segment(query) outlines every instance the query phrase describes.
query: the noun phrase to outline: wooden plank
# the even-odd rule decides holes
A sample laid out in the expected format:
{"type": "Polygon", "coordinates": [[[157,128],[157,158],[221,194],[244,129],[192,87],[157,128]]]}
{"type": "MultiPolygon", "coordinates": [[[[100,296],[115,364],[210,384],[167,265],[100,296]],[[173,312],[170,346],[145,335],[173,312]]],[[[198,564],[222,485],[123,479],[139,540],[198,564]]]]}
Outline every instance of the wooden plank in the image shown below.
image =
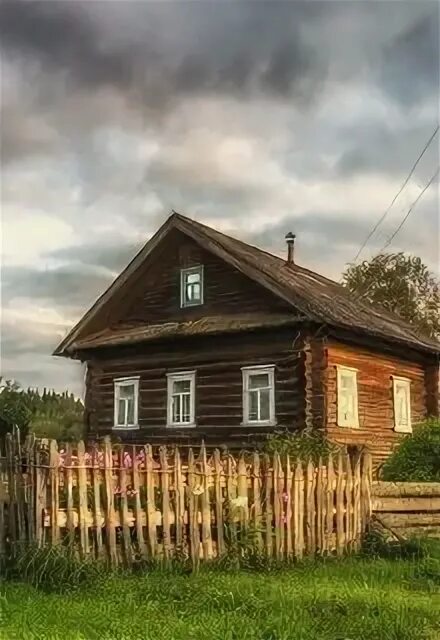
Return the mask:
{"type": "Polygon", "coordinates": [[[273,454],[273,475],[274,497],[274,516],[275,538],[275,555],[277,559],[281,559],[283,555],[284,529],[284,508],[283,500],[284,484],[284,480],[280,457],[278,453],[273,454]]]}
{"type": "Polygon", "coordinates": [[[424,483],[406,482],[396,482],[374,481],[371,488],[373,499],[379,498],[392,497],[396,498],[405,497],[421,497],[425,498],[432,497],[440,497],[440,483],[432,483],[428,482],[424,483]]]}
{"type": "Polygon", "coordinates": [[[5,552],[6,544],[6,528],[7,528],[5,515],[6,491],[4,479],[3,474],[3,461],[1,457],[2,452],[0,447],[0,556],[5,552]]]}
{"type": "Polygon", "coordinates": [[[408,511],[417,512],[436,511],[440,512],[440,497],[403,497],[399,498],[393,497],[373,497],[372,502],[372,510],[378,512],[404,512],[408,511]]]}
{"type": "Polygon", "coordinates": [[[362,536],[365,532],[371,519],[372,509],[371,493],[372,475],[372,456],[367,450],[362,457],[361,491],[361,522],[362,536]]]}
{"type": "Polygon", "coordinates": [[[43,466],[44,456],[43,448],[47,440],[41,439],[36,447],[35,458],[35,482],[36,486],[35,495],[35,527],[37,544],[41,547],[45,542],[45,527],[43,525],[46,511],[47,471],[43,466]]]}
{"type": "Polygon", "coordinates": [[[199,562],[200,554],[200,543],[198,519],[198,498],[199,496],[197,478],[195,472],[195,463],[193,450],[190,447],[188,454],[188,493],[189,497],[188,501],[189,507],[189,528],[190,554],[193,566],[197,567],[199,562]]]}
{"type": "Polygon", "coordinates": [[[344,553],[346,541],[346,532],[344,526],[344,518],[345,506],[344,501],[345,483],[342,452],[338,453],[337,472],[336,495],[336,548],[338,556],[342,556],[344,553]]]}
{"type": "Polygon", "coordinates": [[[361,539],[361,463],[360,457],[357,457],[354,467],[353,482],[353,541],[354,549],[356,550],[360,547],[361,539]]]}
{"type": "Polygon", "coordinates": [[[65,464],[64,471],[64,483],[66,495],[66,510],[67,518],[68,540],[69,547],[73,548],[75,537],[75,528],[73,520],[74,505],[73,496],[73,475],[74,471],[72,468],[73,463],[72,460],[72,444],[66,442],[64,464],[65,464]]]}
{"type": "Polygon", "coordinates": [[[345,515],[346,539],[346,550],[351,551],[353,547],[353,485],[351,461],[348,455],[345,456],[346,478],[345,493],[346,511],[345,515]]]}
{"type": "Polygon", "coordinates": [[[283,497],[285,505],[286,540],[286,554],[289,559],[293,556],[292,516],[293,512],[292,507],[292,490],[293,474],[290,462],[290,456],[286,454],[285,477],[285,489],[283,497]]]}
{"type": "Polygon", "coordinates": [[[325,544],[324,540],[325,536],[325,530],[324,526],[325,520],[324,497],[325,493],[325,483],[322,460],[323,459],[319,458],[318,466],[316,472],[316,516],[317,548],[320,554],[323,554],[325,548],[325,544]]]}
{"type": "Polygon", "coordinates": [[[92,454],[92,466],[91,470],[93,494],[93,506],[94,520],[93,524],[95,543],[96,546],[95,551],[98,558],[102,557],[104,550],[102,536],[102,526],[100,521],[101,509],[100,482],[100,472],[97,454],[99,453],[96,447],[95,447],[92,454]]]}
{"type": "Polygon", "coordinates": [[[145,477],[147,501],[147,519],[148,541],[148,546],[150,554],[153,559],[156,555],[157,547],[157,533],[155,513],[156,512],[155,501],[155,490],[153,468],[153,459],[152,448],[149,444],[145,446],[145,477]]]}
{"type": "Polygon", "coordinates": [[[440,526],[440,513],[403,513],[381,513],[380,516],[381,520],[388,526],[392,528],[397,527],[403,528],[421,526],[435,527],[440,526]]]}
{"type": "Polygon", "coordinates": [[[200,456],[202,463],[202,487],[203,491],[201,495],[202,523],[202,542],[203,556],[206,561],[213,557],[213,544],[211,530],[211,511],[210,506],[209,491],[211,471],[207,461],[206,447],[203,444],[200,451],[200,456]]]}
{"type": "Polygon", "coordinates": [[[325,526],[326,530],[327,550],[332,551],[331,542],[334,529],[334,513],[336,480],[334,470],[333,458],[330,453],[327,463],[327,474],[326,497],[326,521],[325,526]]]}
{"type": "MultiPolygon", "coordinates": [[[[35,498],[34,494],[35,490],[35,483],[33,463],[34,461],[33,457],[35,438],[33,434],[29,434],[26,438],[25,445],[25,452],[27,474],[26,475],[26,505],[27,511],[28,539],[29,540],[35,541],[36,537],[35,532],[35,498]]],[[[1,462],[0,463],[0,511],[1,509],[1,488],[2,480],[1,475],[2,471],[1,462]]],[[[0,542],[0,554],[1,552],[1,540],[0,542]]],[[[0,524],[0,532],[2,530],[0,524]]]]}
{"type": "Polygon", "coordinates": [[[6,464],[7,474],[9,503],[8,506],[8,536],[11,542],[15,543],[18,539],[17,510],[16,488],[14,466],[14,450],[12,434],[7,432],[5,440],[6,464]]]}
{"type": "Polygon", "coordinates": [[[223,466],[221,460],[219,449],[215,449],[213,456],[214,462],[214,485],[215,507],[215,514],[217,533],[217,555],[222,556],[225,551],[224,534],[223,511],[222,479],[223,471],[223,466]]]}
{"type": "Polygon", "coordinates": [[[316,503],[315,499],[316,485],[316,479],[315,468],[312,461],[310,458],[307,465],[306,478],[306,549],[308,554],[314,555],[316,552],[316,503]]]}
{"type": "Polygon", "coordinates": [[[120,444],[118,453],[119,465],[119,479],[118,484],[120,491],[120,517],[122,528],[122,536],[124,560],[126,566],[131,566],[133,558],[130,530],[128,519],[127,485],[130,484],[127,479],[127,473],[125,465],[124,448],[120,444]]]}
{"type": "Polygon", "coordinates": [[[256,545],[259,551],[261,551],[263,542],[262,537],[262,516],[261,493],[262,482],[261,477],[260,458],[258,453],[254,452],[253,456],[252,477],[253,503],[251,508],[253,516],[253,524],[255,531],[256,545]]]}
{"type": "Polygon", "coordinates": [[[109,562],[111,566],[115,566],[118,560],[117,555],[115,521],[114,494],[113,480],[112,476],[113,468],[113,462],[110,436],[106,436],[103,443],[104,451],[104,473],[106,504],[105,521],[106,537],[106,544],[109,562]]]}
{"type": "Polygon", "coordinates": [[[135,499],[136,529],[137,546],[141,559],[145,560],[147,557],[147,549],[144,538],[143,517],[143,512],[141,504],[141,497],[140,493],[141,489],[141,485],[139,463],[138,455],[136,446],[132,446],[131,453],[133,468],[132,466],[133,480],[133,488],[135,499]]]}
{"type": "Polygon", "coordinates": [[[59,526],[57,521],[59,505],[59,458],[57,441],[51,438],[49,448],[49,476],[50,490],[51,528],[51,542],[53,546],[59,543],[60,535],[59,526]]]}
{"type": "Polygon", "coordinates": [[[89,536],[88,525],[89,527],[88,516],[87,476],[85,465],[85,448],[84,441],[80,440],[77,446],[78,476],[79,511],[80,539],[80,547],[82,556],[84,557],[88,555],[90,551],[89,536]]]}
{"type": "Polygon", "coordinates": [[[273,485],[273,476],[269,457],[266,453],[263,458],[264,462],[265,486],[264,492],[265,500],[264,508],[265,506],[265,548],[267,557],[272,557],[273,553],[273,497],[272,493],[273,485]]]}
{"type": "Polygon", "coordinates": [[[176,553],[181,555],[184,551],[185,544],[184,531],[185,527],[184,523],[185,515],[185,488],[180,452],[176,446],[174,453],[174,476],[175,498],[175,520],[176,542],[176,553]]]}
{"type": "Polygon", "coordinates": [[[162,539],[163,555],[165,560],[168,560],[171,554],[170,516],[169,476],[169,472],[167,454],[167,448],[163,446],[159,448],[160,470],[160,479],[162,499],[161,505],[162,509],[162,539]]]}
{"type": "Polygon", "coordinates": [[[25,502],[24,475],[22,472],[22,454],[20,430],[17,428],[14,429],[14,452],[15,454],[14,459],[15,467],[16,489],[17,511],[18,539],[21,543],[25,543],[26,537],[25,510],[26,507],[25,502]]]}
{"type": "Polygon", "coordinates": [[[304,552],[304,502],[305,504],[304,495],[304,476],[302,462],[298,459],[295,471],[295,485],[297,485],[296,491],[298,502],[298,509],[296,533],[297,533],[296,539],[297,541],[297,558],[302,559],[304,552]]]}
{"type": "Polygon", "coordinates": [[[240,509],[240,520],[242,527],[246,528],[248,523],[249,515],[248,483],[247,468],[243,453],[240,455],[237,467],[237,494],[239,499],[240,509]]]}

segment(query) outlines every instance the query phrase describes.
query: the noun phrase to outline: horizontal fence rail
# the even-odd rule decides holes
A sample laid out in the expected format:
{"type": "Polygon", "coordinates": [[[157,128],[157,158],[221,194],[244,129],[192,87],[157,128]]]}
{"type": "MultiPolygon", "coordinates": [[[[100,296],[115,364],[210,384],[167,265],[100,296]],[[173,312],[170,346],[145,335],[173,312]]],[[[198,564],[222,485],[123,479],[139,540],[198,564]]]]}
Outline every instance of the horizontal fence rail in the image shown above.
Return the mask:
{"type": "Polygon", "coordinates": [[[358,549],[371,513],[371,458],[367,452],[353,462],[344,453],[315,463],[254,452],[234,456],[225,451],[208,453],[203,445],[197,453],[192,449],[182,451],[176,447],[163,447],[153,454],[151,446],[113,445],[107,437],[102,444],[88,448],[83,441],[58,446],[57,441],[28,439],[22,448],[18,435],[8,435],[1,463],[0,501],[0,552],[4,551],[8,542],[33,541],[40,545],[56,545],[69,543],[84,557],[90,556],[106,559],[111,565],[130,564],[134,561],[185,555],[196,562],[222,556],[235,544],[243,554],[249,549],[277,559],[317,554],[344,554],[358,549]]]}

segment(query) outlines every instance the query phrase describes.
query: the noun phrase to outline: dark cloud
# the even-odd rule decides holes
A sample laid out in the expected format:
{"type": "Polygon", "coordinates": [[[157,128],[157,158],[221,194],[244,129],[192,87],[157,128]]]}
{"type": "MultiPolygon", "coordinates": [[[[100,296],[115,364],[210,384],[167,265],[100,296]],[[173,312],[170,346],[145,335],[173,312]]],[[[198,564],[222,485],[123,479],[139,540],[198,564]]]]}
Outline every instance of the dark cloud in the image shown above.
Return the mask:
{"type": "MultiPolygon", "coordinates": [[[[161,6],[156,3],[126,3],[126,10],[132,14],[131,28],[127,38],[116,37],[118,13],[114,16],[115,23],[107,22],[107,31],[87,12],[87,3],[68,3],[8,1],[0,5],[1,34],[3,47],[20,55],[38,57],[48,68],[67,72],[70,80],[78,86],[94,90],[101,85],[109,85],[125,91],[132,91],[135,98],[145,106],[162,107],[167,100],[176,100],[180,94],[202,91],[224,92],[241,95],[256,91],[278,95],[296,94],[300,97],[310,96],[313,89],[310,79],[322,80],[325,69],[325,58],[303,38],[303,25],[317,14],[316,8],[305,2],[292,4],[282,3],[272,6],[262,3],[225,6],[221,4],[172,3],[172,14],[167,2],[161,6]],[[165,29],[177,30],[178,47],[167,41],[165,29]],[[140,26],[141,37],[135,38],[140,26]],[[182,33],[189,37],[179,38],[182,33]]],[[[97,15],[112,14],[112,3],[90,3],[97,15]]]]}
{"type": "Polygon", "coordinates": [[[78,263],[84,265],[95,267],[103,267],[118,273],[126,266],[142,247],[147,239],[147,235],[144,241],[139,243],[120,241],[115,240],[107,242],[101,240],[94,243],[85,243],[81,246],[69,247],[64,248],[51,252],[48,257],[58,260],[65,261],[73,265],[78,263]]]}
{"type": "Polygon", "coordinates": [[[97,273],[83,265],[70,265],[70,266],[43,270],[26,267],[3,266],[2,273],[3,305],[7,305],[13,298],[31,298],[51,301],[59,307],[66,307],[75,309],[82,308],[91,302],[108,287],[112,280],[111,274],[97,273]]]}
{"type": "Polygon", "coordinates": [[[418,104],[425,95],[430,96],[438,103],[440,56],[439,24],[440,18],[440,4],[436,2],[427,3],[428,15],[424,15],[398,35],[383,48],[382,82],[387,88],[388,93],[400,103],[410,106],[418,104]]]}

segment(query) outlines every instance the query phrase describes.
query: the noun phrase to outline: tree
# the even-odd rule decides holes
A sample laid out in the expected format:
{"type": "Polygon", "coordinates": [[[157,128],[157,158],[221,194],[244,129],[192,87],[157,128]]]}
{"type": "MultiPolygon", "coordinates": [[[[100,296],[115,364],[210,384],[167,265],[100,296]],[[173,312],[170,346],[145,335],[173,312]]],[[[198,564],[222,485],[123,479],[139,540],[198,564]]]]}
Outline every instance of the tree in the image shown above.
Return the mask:
{"type": "Polygon", "coordinates": [[[440,338],[440,283],[419,257],[398,253],[378,254],[369,261],[363,261],[360,265],[350,264],[343,274],[343,284],[360,297],[395,313],[413,325],[418,332],[433,337],[440,338]]]}
{"type": "Polygon", "coordinates": [[[19,427],[21,435],[25,436],[30,430],[40,437],[47,437],[65,440],[82,438],[83,433],[83,416],[84,408],[82,402],[67,392],[61,394],[44,389],[41,395],[38,390],[22,389],[18,383],[8,380],[3,380],[0,376],[0,437],[11,430],[15,424],[19,427]]]}

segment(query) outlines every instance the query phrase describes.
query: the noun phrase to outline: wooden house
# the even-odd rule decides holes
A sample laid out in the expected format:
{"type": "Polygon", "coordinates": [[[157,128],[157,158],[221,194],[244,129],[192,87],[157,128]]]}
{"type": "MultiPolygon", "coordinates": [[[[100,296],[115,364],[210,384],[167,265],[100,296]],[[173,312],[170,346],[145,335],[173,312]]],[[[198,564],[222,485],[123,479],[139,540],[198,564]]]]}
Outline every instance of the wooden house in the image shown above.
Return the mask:
{"type": "Polygon", "coordinates": [[[439,411],[439,343],[417,334],[413,328],[395,316],[361,300],[339,284],[294,263],[294,236],[287,234],[288,254],[284,260],[174,212],[56,349],[55,355],[79,359],[87,364],[85,403],[87,428],[90,435],[118,434],[123,441],[160,443],[164,442],[222,444],[246,447],[280,427],[295,431],[307,427],[325,430],[331,439],[349,445],[368,445],[377,459],[386,456],[399,434],[410,432],[414,424],[439,411]]]}

